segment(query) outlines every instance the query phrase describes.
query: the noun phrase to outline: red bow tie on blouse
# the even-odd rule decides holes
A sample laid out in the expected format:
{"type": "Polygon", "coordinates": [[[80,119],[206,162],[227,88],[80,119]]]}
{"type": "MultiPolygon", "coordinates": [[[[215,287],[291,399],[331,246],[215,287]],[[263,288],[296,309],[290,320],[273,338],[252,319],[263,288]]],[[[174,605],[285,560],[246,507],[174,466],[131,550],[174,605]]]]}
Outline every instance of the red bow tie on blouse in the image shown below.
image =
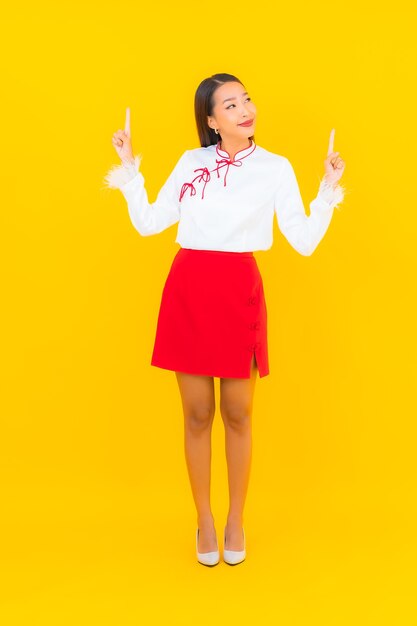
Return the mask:
{"type": "MultiPolygon", "coordinates": [[[[217,177],[220,178],[219,170],[223,167],[227,167],[224,179],[224,186],[226,186],[226,180],[230,165],[238,167],[242,166],[242,160],[251,154],[256,147],[256,144],[252,141],[251,147],[253,149],[245,155],[237,159],[232,160],[223,156],[220,151],[220,140],[216,146],[216,152],[224,158],[216,159],[217,166],[210,172],[217,172],[217,177]]],[[[190,196],[194,196],[196,193],[194,183],[204,181],[204,185],[202,191],[202,199],[204,199],[204,192],[206,184],[211,180],[211,174],[207,167],[195,169],[194,172],[202,172],[198,175],[190,182],[184,183],[180,192],[179,201],[181,201],[187,189],[190,188],[190,196]]],[[[245,148],[237,153],[243,152],[249,148],[245,148]]]]}

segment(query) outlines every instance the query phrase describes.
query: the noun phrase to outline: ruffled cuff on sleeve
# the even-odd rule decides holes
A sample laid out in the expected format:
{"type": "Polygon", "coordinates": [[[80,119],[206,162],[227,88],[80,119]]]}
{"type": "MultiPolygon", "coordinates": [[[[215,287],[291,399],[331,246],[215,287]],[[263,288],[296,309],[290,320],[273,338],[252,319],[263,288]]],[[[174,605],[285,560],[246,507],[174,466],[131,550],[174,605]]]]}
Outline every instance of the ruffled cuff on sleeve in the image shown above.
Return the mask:
{"type": "Polygon", "coordinates": [[[113,189],[120,189],[127,183],[135,177],[138,173],[142,155],[134,155],[134,162],[129,162],[125,161],[118,165],[112,166],[104,178],[104,183],[106,187],[113,189]]]}
{"type": "Polygon", "coordinates": [[[318,196],[319,199],[324,200],[327,204],[329,208],[340,208],[338,205],[343,202],[345,194],[345,189],[340,183],[333,187],[333,184],[328,182],[323,176],[320,182],[318,196]]]}

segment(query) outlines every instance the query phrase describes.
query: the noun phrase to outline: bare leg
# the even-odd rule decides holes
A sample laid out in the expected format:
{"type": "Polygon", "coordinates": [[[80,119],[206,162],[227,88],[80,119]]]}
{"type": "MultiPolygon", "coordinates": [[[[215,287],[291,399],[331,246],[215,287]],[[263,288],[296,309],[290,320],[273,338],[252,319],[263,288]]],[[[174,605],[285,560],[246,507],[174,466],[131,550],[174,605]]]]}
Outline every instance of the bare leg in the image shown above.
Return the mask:
{"type": "Polygon", "coordinates": [[[220,378],[221,399],[220,404],[221,413],[225,428],[226,455],[228,467],[229,497],[229,511],[226,526],[226,548],[232,550],[243,550],[243,511],[249,480],[252,449],[252,441],[251,420],[257,369],[255,357],[253,357],[251,367],[251,379],[220,378]]]}
{"type": "Polygon", "coordinates": [[[181,395],[184,417],[184,444],[187,467],[193,496],[197,511],[197,525],[200,530],[198,552],[209,552],[217,549],[217,543],[213,516],[210,503],[211,457],[211,437],[212,427],[215,411],[215,394],[213,377],[176,372],[177,379],[181,395]]]}

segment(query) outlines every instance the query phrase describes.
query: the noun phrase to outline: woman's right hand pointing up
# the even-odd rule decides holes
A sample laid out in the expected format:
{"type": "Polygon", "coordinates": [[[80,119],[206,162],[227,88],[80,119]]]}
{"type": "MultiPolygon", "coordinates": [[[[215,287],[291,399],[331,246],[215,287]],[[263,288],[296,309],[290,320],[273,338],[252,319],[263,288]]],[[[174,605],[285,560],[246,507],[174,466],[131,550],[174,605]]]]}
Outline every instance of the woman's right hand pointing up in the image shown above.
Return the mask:
{"type": "Polygon", "coordinates": [[[123,130],[119,130],[114,133],[112,140],[112,142],[118,155],[123,162],[130,163],[134,163],[134,158],[131,140],[130,123],[130,109],[128,106],[126,109],[125,128],[123,132],[123,130]]]}

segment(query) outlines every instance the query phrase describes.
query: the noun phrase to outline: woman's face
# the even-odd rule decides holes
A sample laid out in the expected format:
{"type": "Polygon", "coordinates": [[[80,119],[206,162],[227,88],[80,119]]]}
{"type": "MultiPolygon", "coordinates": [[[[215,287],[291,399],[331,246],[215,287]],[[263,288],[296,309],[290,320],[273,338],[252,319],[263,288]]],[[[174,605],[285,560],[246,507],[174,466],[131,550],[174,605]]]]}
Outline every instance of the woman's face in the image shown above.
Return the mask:
{"type": "Polygon", "coordinates": [[[254,104],[243,86],[238,82],[227,82],[216,89],[213,96],[214,100],[213,114],[207,118],[209,128],[218,129],[220,136],[226,142],[229,140],[234,141],[251,137],[255,134],[256,112],[256,108],[254,104]],[[241,126],[242,122],[247,122],[253,120],[249,126],[241,126]]]}

